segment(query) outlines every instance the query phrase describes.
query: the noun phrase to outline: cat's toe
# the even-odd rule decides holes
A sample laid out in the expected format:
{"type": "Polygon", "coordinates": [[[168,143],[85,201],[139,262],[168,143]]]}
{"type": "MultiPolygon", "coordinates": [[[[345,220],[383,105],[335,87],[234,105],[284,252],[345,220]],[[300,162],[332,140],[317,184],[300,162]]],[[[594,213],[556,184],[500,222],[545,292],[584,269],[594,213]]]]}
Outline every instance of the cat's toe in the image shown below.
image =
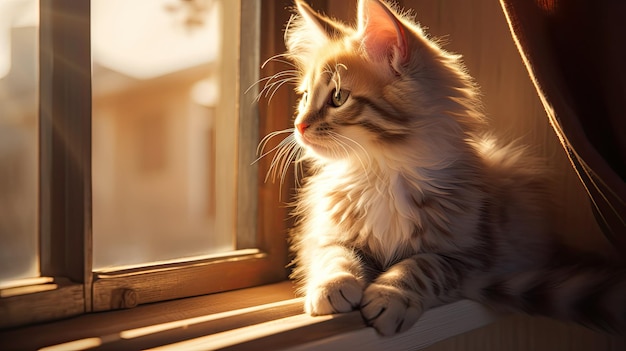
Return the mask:
{"type": "Polygon", "coordinates": [[[320,284],[314,285],[308,289],[305,301],[305,308],[306,312],[312,315],[323,315],[347,312],[354,310],[358,307],[363,295],[363,286],[353,275],[346,273],[342,273],[330,277],[320,284]]]}
{"type": "Polygon", "coordinates": [[[418,303],[413,302],[401,291],[396,288],[379,284],[372,284],[365,290],[361,306],[361,313],[367,324],[375,328],[381,334],[387,336],[402,332],[410,328],[418,320],[422,313],[422,310],[418,303]]]}

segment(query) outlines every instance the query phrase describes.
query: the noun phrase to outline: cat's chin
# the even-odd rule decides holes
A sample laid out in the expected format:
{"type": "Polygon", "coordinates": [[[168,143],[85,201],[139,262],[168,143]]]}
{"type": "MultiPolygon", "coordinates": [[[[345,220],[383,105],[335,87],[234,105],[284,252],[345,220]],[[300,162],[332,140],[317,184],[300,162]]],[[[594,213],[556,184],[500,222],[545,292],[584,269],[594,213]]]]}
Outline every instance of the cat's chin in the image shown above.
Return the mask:
{"type": "Polygon", "coordinates": [[[314,158],[323,159],[333,159],[330,156],[330,151],[325,147],[316,144],[310,141],[310,139],[303,135],[299,133],[295,133],[296,140],[300,146],[307,150],[307,154],[313,154],[314,158]]]}
{"type": "Polygon", "coordinates": [[[310,148],[312,144],[311,143],[304,135],[296,131],[297,132],[294,133],[295,139],[299,145],[305,148],[310,148]]]}
{"type": "Polygon", "coordinates": [[[318,160],[329,161],[334,161],[339,159],[340,155],[328,148],[320,145],[315,144],[306,139],[302,137],[298,137],[297,140],[301,147],[303,147],[311,157],[318,160]]]}
{"type": "Polygon", "coordinates": [[[343,161],[348,159],[351,157],[349,153],[348,148],[344,146],[340,148],[329,146],[324,142],[319,143],[303,134],[297,132],[294,134],[297,142],[301,147],[305,149],[310,157],[322,161],[343,161]]]}
{"type": "Polygon", "coordinates": [[[331,161],[338,160],[338,155],[323,147],[318,146],[310,144],[306,144],[304,147],[309,155],[313,156],[313,158],[320,160],[327,161],[331,161]]]}

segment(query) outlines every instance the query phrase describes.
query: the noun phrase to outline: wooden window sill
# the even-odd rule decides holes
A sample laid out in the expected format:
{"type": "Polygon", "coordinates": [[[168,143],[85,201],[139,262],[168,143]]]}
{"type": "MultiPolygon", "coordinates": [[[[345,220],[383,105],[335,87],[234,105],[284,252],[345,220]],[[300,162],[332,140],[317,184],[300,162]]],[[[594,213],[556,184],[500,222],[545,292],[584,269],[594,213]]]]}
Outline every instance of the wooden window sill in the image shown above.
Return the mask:
{"type": "Polygon", "coordinates": [[[393,337],[381,337],[371,328],[365,326],[358,312],[332,316],[310,317],[302,313],[302,299],[294,298],[293,287],[289,281],[275,284],[223,293],[143,305],[131,309],[87,314],[60,321],[0,331],[0,349],[59,350],[103,349],[119,350],[126,349],[191,350],[225,349],[230,350],[306,350],[331,349],[388,350],[415,350],[493,322],[498,318],[497,314],[479,304],[464,300],[427,311],[417,324],[407,332],[393,337]]]}

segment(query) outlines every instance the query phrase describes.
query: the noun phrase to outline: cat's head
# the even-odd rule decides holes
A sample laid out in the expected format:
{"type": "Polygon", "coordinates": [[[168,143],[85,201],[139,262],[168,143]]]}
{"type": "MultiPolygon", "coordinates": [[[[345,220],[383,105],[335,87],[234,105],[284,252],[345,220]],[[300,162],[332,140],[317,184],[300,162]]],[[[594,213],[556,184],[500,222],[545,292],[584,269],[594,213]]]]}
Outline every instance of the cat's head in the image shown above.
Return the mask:
{"type": "Polygon", "coordinates": [[[474,132],[481,120],[476,103],[474,87],[459,61],[459,57],[446,52],[424,34],[420,26],[384,2],[377,0],[359,0],[356,25],[352,27],[319,14],[310,8],[304,1],[296,0],[296,12],[286,30],[287,55],[295,64],[299,73],[297,91],[300,95],[294,131],[296,139],[307,151],[307,156],[323,161],[353,159],[362,162],[364,153],[368,159],[412,152],[416,155],[443,151],[465,135],[474,132]]]}

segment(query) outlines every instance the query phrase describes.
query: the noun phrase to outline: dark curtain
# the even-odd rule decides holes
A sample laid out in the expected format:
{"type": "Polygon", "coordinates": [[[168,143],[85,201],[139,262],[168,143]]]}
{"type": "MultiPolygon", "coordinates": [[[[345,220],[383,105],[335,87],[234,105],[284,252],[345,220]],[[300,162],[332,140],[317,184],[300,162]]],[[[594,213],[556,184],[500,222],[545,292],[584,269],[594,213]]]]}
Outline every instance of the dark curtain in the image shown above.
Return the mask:
{"type": "Polygon", "coordinates": [[[500,0],[514,38],[536,87],[552,125],[560,139],[565,150],[587,191],[596,219],[607,237],[624,256],[626,252],[626,33],[626,0],[500,0]]]}

